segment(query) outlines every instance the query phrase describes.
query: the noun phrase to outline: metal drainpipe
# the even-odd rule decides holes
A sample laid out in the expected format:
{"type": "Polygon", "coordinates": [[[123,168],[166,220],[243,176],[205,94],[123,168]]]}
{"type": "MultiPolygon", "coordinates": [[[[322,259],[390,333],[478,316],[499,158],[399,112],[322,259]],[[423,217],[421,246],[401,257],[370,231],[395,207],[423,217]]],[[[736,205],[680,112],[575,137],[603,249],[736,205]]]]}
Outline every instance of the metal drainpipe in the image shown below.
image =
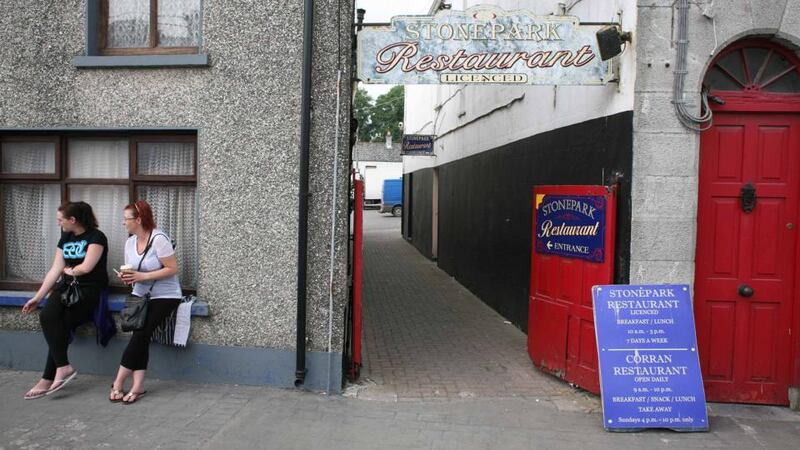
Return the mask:
{"type": "Polygon", "coordinates": [[[312,44],[313,40],[313,0],[304,0],[303,52],[301,118],[299,189],[299,205],[297,279],[297,329],[295,387],[301,387],[304,383],[307,371],[306,366],[306,316],[307,282],[308,218],[309,184],[309,165],[310,143],[311,109],[312,44]]]}

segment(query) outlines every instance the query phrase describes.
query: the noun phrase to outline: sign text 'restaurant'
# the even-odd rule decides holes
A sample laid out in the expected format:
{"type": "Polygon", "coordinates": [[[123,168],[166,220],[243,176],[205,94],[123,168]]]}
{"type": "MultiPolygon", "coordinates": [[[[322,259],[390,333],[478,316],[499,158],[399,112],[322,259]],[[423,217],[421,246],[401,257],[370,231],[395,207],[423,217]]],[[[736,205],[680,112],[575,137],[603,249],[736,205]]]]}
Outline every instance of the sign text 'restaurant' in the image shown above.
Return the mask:
{"type": "Polygon", "coordinates": [[[570,85],[605,84],[610,77],[610,65],[600,60],[594,36],[600,25],[581,25],[575,16],[537,16],[522,10],[506,12],[494,7],[478,6],[464,11],[441,11],[434,16],[409,16],[393,18],[391,27],[379,27],[364,29],[358,33],[358,76],[363,82],[401,84],[470,83],[513,83],[570,85]]]}

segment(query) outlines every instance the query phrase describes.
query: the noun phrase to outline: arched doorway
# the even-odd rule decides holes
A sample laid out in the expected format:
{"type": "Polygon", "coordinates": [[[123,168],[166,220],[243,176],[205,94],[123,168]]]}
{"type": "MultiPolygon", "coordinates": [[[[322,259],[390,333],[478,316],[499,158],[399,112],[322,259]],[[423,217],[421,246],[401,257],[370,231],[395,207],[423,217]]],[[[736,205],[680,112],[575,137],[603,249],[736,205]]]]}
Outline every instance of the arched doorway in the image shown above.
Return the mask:
{"type": "Polygon", "coordinates": [[[800,267],[797,248],[798,202],[800,196],[800,59],[791,51],[769,40],[749,39],[733,44],[718,55],[707,72],[704,84],[710,91],[711,107],[714,114],[712,127],[701,134],[697,239],[695,277],[695,305],[699,351],[707,398],[711,401],[777,404],[788,404],[788,387],[796,384],[797,339],[798,321],[797,281],[800,267]]]}

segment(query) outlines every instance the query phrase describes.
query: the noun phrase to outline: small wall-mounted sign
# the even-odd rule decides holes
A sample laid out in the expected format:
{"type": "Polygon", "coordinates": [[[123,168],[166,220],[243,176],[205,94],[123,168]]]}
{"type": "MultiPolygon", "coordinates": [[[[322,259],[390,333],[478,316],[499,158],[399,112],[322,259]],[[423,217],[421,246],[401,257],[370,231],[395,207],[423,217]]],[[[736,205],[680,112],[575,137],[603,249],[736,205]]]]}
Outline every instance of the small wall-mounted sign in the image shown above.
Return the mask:
{"type": "Polygon", "coordinates": [[[581,25],[578,18],[573,16],[537,16],[525,10],[505,11],[496,7],[482,5],[463,11],[443,10],[432,16],[404,16],[392,18],[391,26],[366,28],[358,32],[358,77],[363,83],[386,84],[493,83],[511,83],[545,85],[597,85],[607,83],[611,77],[611,64],[600,60],[595,34],[603,25],[581,25]]]}
{"type": "Polygon", "coordinates": [[[539,194],[542,198],[537,198],[535,204],[536,209],[535,248],[536,252],[583,259],[599,263],[603,262],[605,257],[605,219],[606,199],[602,196],[578,196],[539,194]]]}
{"type": "Polygon", "coordinates": [[[434,141],[434,136],[430,135],[409,134],[403,136],[402,145],[402,155],[418,155],[431,156],[433,155],[434,141]]]}

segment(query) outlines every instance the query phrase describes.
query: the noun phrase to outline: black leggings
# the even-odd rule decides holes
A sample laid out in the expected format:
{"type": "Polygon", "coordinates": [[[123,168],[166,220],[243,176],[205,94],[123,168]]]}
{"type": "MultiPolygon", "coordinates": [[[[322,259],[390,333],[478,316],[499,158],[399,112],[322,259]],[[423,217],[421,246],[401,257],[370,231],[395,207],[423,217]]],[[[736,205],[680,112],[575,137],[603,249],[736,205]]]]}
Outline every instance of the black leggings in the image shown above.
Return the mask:
{"type": "Polygon", "coordinates": [[[146,370],[149,358],[149,346],[152,335],[156,328],[163,323],[175,308],[176,310],[182,299],[160,299],[153,299],[149,302],[147,315],[144,328],[133,332],[130,340],[122,356],[121,366],[133,371],[140,370],[146,370]]]}
{"type": "Polygon", "coordinates": [[[70,333],[78,326],[91,320],[93,312],[97,306],[101,293],[101,287],[82,284],[80,288],[81,292],[81,300],[70,307],[65,307],[60,300],[61,289],[55,289],[48,299],[39,316],[43,332],[49,348],[45,369],[42,378],[46,380],[54,380],[57,367],[65,366],[69,364],[67,351],[70,333]]]}

